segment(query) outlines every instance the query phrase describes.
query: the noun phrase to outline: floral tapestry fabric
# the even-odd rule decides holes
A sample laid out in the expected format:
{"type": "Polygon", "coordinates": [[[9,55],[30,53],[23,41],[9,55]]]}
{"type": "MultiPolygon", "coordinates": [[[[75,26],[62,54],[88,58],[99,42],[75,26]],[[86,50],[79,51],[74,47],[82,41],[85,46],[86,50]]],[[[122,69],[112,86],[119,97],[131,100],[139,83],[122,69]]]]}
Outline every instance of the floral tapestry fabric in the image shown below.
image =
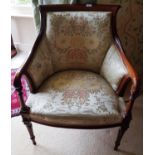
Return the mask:
{"type": "Polygon", "coordinates": [[[44,35],[32,58],[27,70],[31,77],[37,89],[43,81],[45,79],[51,75],[55,72],[70,69],[79,69],[88,70],[99,73],[102,63],[107,52],[110,46],[112,41],[111,26],[111,12],[62,12],[47,13],[47,19],[46,30],[44,35]]]}
{"type": "Polygon", "coordinates": [[[114,90],[116,90],[122,77],[128,73],[126,69],[119,54],[117,49],[112,42],[111,29],[110,22],[111,16],[111,12],[63,12],[56,12],[52,13],[47,13],[47,25],[46,32],[33,58],[28,68],[28,72],[31,76],[36,86],[39,87],[43,80],[50,76],[55,72],[70,69],[79,69],[88,70],[99,73],[109,82],[114,90]]]}
{"type": "Polygon", "coordinates": [[[98,117],[105,123],[117,123],[121,121],[123,117],[122,115],[123,111],[121,107],[124,107],[125,105],[115,94],[113,90],[107,82],[99,75],[95,73],[84,71],[80,71],[70,70],[72,71],[67,71],[56,73],[52,76],[44,83],[36,94],[30,94],[26,104],[30,106],[31,110],[31,114],[36,115],[40,115],[44,117],[59,117],[72,118],[81,117],[79,118],[86,117],[98,117]]]}
{"type": "Polygon", "coordinates": [[[111,22],[110,24],[111,18],[111,13],[109,12],[56,12],[52,13],[47,13],[47,27],[46,32],[47,40],[52,56],[52,62],[54,71],[58,71],[66,69],[86,69],[94,71],[99,72],[102,62],[109,47],[111,43],[111,22]]]}
{"type": "Polygon", "coordinates": [[[37,49],[36,53],[34,54],[32,59],[28,67],[27,71],[30,75],[32,79],[34,84],[35,84],[35,87],[39,87],[43,81],[43,80],[49,76],[53,73],[53,67],[51,59],[52,56],[50,51],[48,47],[46,36],[44,36],[42,40],[37,49]]]}
{"type": "Polygon", "coordinates": [[[111,85],[114,90],[117,90],[118,87],[121,79],[123,78],[123,76],[128,74],[127,68],[126,68],[125,64],[124,64],[119,52],[117,48],[114,44],[112,44],[107,53],[103,62],[100,73],[111,85]]]}

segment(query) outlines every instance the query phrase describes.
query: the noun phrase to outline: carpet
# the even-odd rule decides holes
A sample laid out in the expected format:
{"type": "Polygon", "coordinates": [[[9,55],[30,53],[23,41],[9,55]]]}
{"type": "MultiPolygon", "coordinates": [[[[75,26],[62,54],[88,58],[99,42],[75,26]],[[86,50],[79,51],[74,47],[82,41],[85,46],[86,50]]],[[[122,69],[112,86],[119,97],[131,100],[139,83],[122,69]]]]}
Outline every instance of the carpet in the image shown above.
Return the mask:
{"type": "MultiPolygon", "coordinates": [[[[17,116],[20,115],[20,104],[18,96],[18,94],[15,89],[13,85],[14,78],[16,73],[17,69],[11,69],[11,117],[17,116]]],[[[29,89],[25,78],[23,77],[22,76],[21,83],[22,81],[23,91],[23,95],[24,101],[26,101],[29,93],[29,89]]]]}
{"type": "Polygon", "coordinates": [[[31,140],[29,140],[29,136],[25,126],[21,122],[21,118],[17,117],[13,117],[11,121],[11,155],[143,155],[143,96],[139,96],[136,100],[132,111],[133,119],[131,122],[130,127],[125,134],[122,140],[122,142],[118,151],[113,150],[114,143],[118,132],[118,128],[90,130],[70,129],[58,128],[54,127],[50,127],[36,123],[33,123],[34,134],[36,135],[37,146],[33,147],[31,140]]]}

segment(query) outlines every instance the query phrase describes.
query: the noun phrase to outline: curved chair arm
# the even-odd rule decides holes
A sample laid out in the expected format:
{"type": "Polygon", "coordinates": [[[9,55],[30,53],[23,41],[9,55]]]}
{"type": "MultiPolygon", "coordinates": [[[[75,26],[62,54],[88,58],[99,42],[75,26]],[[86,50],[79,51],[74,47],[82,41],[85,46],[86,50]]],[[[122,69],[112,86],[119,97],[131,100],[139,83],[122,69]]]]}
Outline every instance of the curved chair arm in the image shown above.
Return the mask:
{"type": "Polygon", "coordinates": [[[33,84],[31,80],[31,78],[27,72],[26,71],[27,65],[29,64],[32,54],[32,52],[31,52],[28,57],[23,64],[24,65],[20,67],[17,71],[15,75],[15,76],[13,84],[15,88],[18,93],[19,98],[21,107],[21,112],[26,112],[26,113],[30,111],[30,109],[27,105],[26,107],[23,97],[22,87],[23,89],[22,85],[21,78],[24,74],[27,80],[30,91],[34,93],[35,91],[33,84]]]}
{"type": "MultiPolygon", "coordinates": [[[[47,45],[46,35],[43,35],[44,24],[42,24],[42,26],[39,33],[33,46],[30,54],[28,58],[25,62],[23,66],[17,72],[15,77],[14,84],[15,87],[19,87],[21,79],[21,76],[24,75],[26,76],[30,89],[30,90],[32,93],[36,92],[37,88],[42,84],[45,79],[53,73],[53,67],[51,62],[51,58],[49,56],[50,51],[47,45]]],[[[42,16],[44,15],[43,13],[42,16]]],[[[43,23],[43,21],[41,22],[43,23]]]]}
{"type": "Polygon", "coordinates": [[[21,92],[22,88],[21,81],[21,76],[24,75],[26,76],[30,89],[31,92],[33,93],[37,91],[37,90],[46,78],[48,78],[53,72],[52,64],[51,59],[49,56],[50,51],[48,46],[47,43],[47,39],[45,33],[44,35],[46,24],[45,20],[46,20],[45,16],[45,12],[42,12],[41,15],[41,27],[38,35],[33,46],[30,54],[28,58],[25,62],[21,69],[17,71],[14,82],[14,85],[17,91],[20,90],[21,92]]]}
{"type": "Polygon", "coordinates": [[[47,51],[49,50],[47,49],[46,48],[45,43],[43,43],[47,40],[43,37],[42,36],[41,32],[40,32],[36,40],[31,52],[29,56],[22,67],[17,71],[15,76],[14,83],[14,87],[15,87],[19,97],[21,106],[21,112],[29,112],[29,107],[26,106],[23,99],[22,92],[22,87],[21,78],[24,74],[26,78],[31,92],[34,93],[38,90],[37,89],[48,76],[48,74],[52,74],[52,69],[47,66],[51,66],[53,65],[49,65],[43,61],[41,61],[41,58],[46,59],[48,59],[49,58],[45,55],[40,55],[41,52],[40,51],[44,49],[47,51]],[[39,65],[37,64],[45,64],[45,65],[44,69],[42,66],[41,68],[35,67],[39,65]],[[40,77],[41,74],[42,75],[40,80],[37,79],[36,81],[36,77],[40,77]],[[39,44],[40,41],[40,46],[39,44]],[[42,72],[45,71],[47,72],[42,72]]]}
{"type": "Polygon", "coordinates": [[[30,108],[27,106],[25,104],[23,97],[22,86],[21,79],[22,73],[22,69],[21,69],[17,71],[15,76],[14,83],[13,84],[15,88],[18,93],[19,98],[20,102],[21,110],[20,112],[25,113],[29,113],[30,112],[30,108]]]}
{"type": "Polygon", "coordinates": [[[128,83],[130,80],[132,83],[132,85],[130,91],[130,95],[128,101],[126,105],[126,112],[130,111],[132,108],[133,103],[136,96],[136,94],[138,87],[138,79],[137,75],[135,71],[127,59],[122,48],[115,43],[113,43],[109,49],[105,58],[102,65],[100,74],[106,79],[115,91],[118,96],[123,96],[128,83]]]}
{"type": "Polygon", "coordinates": [[[127,115],[130,111],[131,112],[135,98],[137,97],[138,85],[138,80],[139,82],[137,74],[134,69],[129,62],[126,57],[124,53],[125,52],[121,52],[121,56],[124,63],[127,69],[128,73],[128,74],[125,75],[122,79],[119,85],[117,91],[116,89],[116,93],[120,96],[124,96],[127,89],[128,89],[128,85],[131,84],[129,91],[129,95],[127,99],[125,100],[126,102],[126,113],[127,115]]]}
{"type": "Polygon", "coordinates": [[[129,90],[129,96],[127,100],[125,101],[127,102],[126,105],[126,115],[131,112],[134,102],[137,96],[138,86],[138,80],[139,82],[137,74],[135,70],[130,63],[125,55],[123,50],[122,48],[118,48],[119,52],[120,52],[120,56],[123,62],[126,67],[127,71],[128,74],[127,74],[124,76],[119,84],[118,89],[117,87],[116,93],[120,96],[124,96],[125,92],[126,91],[128,87],[127,87],[130,81],[131,81],[131,86],[129,90]]]}

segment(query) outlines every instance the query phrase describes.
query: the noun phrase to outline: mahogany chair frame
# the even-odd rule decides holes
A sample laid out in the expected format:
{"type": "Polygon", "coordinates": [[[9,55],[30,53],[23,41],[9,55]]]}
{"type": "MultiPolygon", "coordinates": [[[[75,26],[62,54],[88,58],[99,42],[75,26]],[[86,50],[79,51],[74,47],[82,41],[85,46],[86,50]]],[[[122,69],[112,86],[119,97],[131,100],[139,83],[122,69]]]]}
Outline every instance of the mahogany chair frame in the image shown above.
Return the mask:
{"type": "Polygon", "coordinates": [[[18,94],[20,100],[21,108],[20,114],[23,119],[23,121],[27,128],[30,135],[30,137],[34,145],[36,145],[34,133],[33,135],[32,123],[30,122],[34,122],[50,126],[60,127],[67,128],[90,129],[109,128],[116,127],[120,127],[115,143],[114,149],[117,150],[123,136],[125,132],[129,127],[130,122],[132,118],[132,109],[137,92],[138,86],[138,79],[137,75],[135,71],[129,62],[126,57],[116,30],[116,16],[118,11],[120,7],[119,5],[108,5],[86,4],[79,4],[67,5],[61,4],[63,5],[40,5],[39,7],[41,14],[41,26],[39,34],[35,42],[31,52],[28,58],[23,66],[17,71],[14,82],[14,85],[18,94]],[[23,94],[22,90],[21,77],[23,75],[25,75],[28,81],[29,87],[30,87],[30,91],[33,93],[37,92],[37,90],[33,82],[31,77],[28,73],[26,69],[32,58],[42,38],[45,31],[46,25],[46,13],[49,12],[55,12],[59,11],[108,11],[112,12],[111,23],[111,29],[113,36],[113,41],[119,52],[124,64],[128,70],[128,74],[123,77],[120,82],[117,91],[116,89],[116,94],[119,96],[124,96],[124,95],[130,80],[131,85],[130,90],[129,97],[126,104],[126,114],[122,122],[116,124],[86,127],[78,126],[67,125],[49,124],[42,121],[43,122],[34,119],[32,120],[29,115],[30,111],[30,108],[26,105],[25,105],[22,94],[23,94]]]}

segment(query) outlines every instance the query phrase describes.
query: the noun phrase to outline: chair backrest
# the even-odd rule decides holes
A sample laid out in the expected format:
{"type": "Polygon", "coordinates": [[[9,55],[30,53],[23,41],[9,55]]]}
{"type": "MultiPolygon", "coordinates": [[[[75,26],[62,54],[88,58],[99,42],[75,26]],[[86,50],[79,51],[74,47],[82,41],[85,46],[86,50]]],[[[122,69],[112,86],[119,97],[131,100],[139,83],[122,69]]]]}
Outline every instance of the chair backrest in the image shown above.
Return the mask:
{"type": "MultiPolygon", "coordinates": [[[[42,67],[43,71],[39,73],[41,77],[41,74],[48,76],[55,72],[71,69],[81,69],[88,70],[99,73],[101,66],[106,54],[112,43],[115,27],[115,17],[119,7],[118,5],[95,5],[88,4],[84,5],[40,5],[41,19],[41,26],[40,33],[32,50],[32,55],[31,62],[29,66],[28,71],[31,75],[35,74],[37,68],[42,67]],[[42,66],[45,65],[45,67],[42,66]]],[[[42,77],[37,81],[42,81],[43,77],[42,77]]]]}
{"type": "Polygon", "coordinates": [[[110,21],[110,17],[111,13],[109,12],[64,12],[56,12],[52,13],[47,13],[47,27],[46,31],[47,43],[52,55],[52,59],[54,71],[58,71],[66,69],[88,69],[97,72],[99,72],[102,62],[107,51],[111,43],[110,21]]]}

